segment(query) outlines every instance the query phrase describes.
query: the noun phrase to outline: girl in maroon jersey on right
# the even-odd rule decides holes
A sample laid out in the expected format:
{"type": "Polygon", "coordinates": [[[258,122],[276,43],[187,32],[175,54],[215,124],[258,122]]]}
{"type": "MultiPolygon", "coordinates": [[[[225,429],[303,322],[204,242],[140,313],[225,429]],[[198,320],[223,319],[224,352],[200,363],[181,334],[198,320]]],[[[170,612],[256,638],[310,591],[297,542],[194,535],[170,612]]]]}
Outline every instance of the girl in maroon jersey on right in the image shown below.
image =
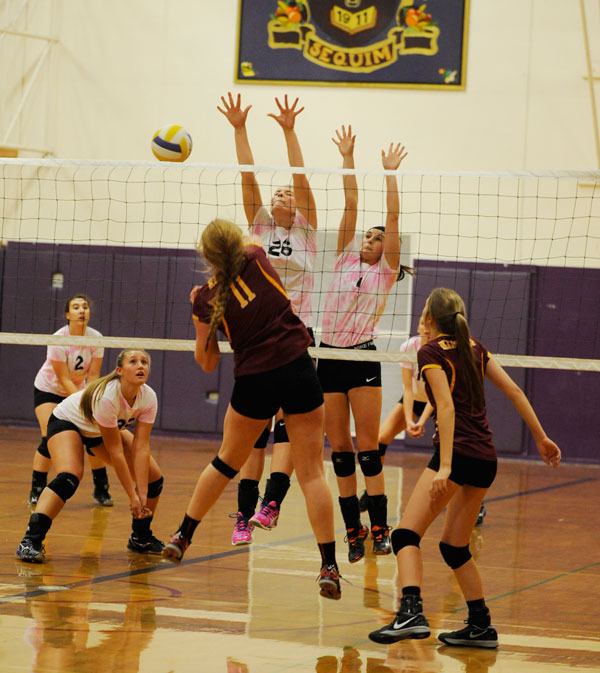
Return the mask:
{"type": "Polygon", "coordinates": [[[443,559],[453,570],[467,604],[468,612],[467,627],[456,631],[440,633],[437,637],[446,645],[494,649],[498,646],[497,632],[491,625],[490,615],[484,599],[481,579],[469,549],[469,541],[483,498],[494,480],[497,466],[496,453],[486,415],[483,380],[485,376],[507,396],[532,433],[540,455],[546,464],[556,467],[560,464],[561,454],[559,447],[547,436],[525,394],[477,340],[471,337],[462,299],[453,289],[437,288],[429,295],[423,313],[427,342],[417,353],[420,376],[424,378],[427,395],[436,412],[435,452],[427,467],[420,476],[403,513],[400,523],[391,535],[402,591],[400,607],[393,621],[369,634],[371,641],[387,644],[406,639],[420,639],[430,636],[429,624],[423,613],[421,594],[423,565],[419,544],[431,523],[447,507],[439,549],[443,559]]]}

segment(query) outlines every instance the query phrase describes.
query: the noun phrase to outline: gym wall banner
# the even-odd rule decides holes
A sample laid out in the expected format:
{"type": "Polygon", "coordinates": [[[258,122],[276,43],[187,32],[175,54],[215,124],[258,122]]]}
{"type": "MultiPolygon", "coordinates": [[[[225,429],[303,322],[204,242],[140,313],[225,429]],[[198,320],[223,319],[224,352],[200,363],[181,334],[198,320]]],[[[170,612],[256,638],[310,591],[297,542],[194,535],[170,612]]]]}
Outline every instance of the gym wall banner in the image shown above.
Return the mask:
{"type": "Polygon", "coordinates": [[[235,81],[239,83],[273,84],[280,83],[318,85],[398,87],[459,90],[465,87],[469,0],[321,0],[239,0],[237,53],[235,81]]]}

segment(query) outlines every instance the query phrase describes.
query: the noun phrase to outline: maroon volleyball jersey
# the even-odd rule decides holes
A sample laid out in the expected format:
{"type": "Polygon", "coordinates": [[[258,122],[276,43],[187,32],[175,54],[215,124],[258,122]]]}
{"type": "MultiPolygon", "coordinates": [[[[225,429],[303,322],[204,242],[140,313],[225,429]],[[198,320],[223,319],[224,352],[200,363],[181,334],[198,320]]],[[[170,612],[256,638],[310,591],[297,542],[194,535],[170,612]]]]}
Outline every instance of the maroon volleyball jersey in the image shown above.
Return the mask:
{"type": "MultiPolygon", "coordinates": [[[[228,339],[234,352],[234,376],[239,376],[269,371],[289,363],[301,356],[310,344],[311,339],[305,326],[294,312],[278,275],[269,262],[262,247],[252,245],[247,248],[247,260],[240,273],[231,284],[231,294],[227,302],[220,328],[228,339]]],[[[193,318],[206,324],[210,323],[211,309],[210,302],[216,293],[215,280],[211,278],[196,295],[193,307],[193,318]]]]}
{"type": "MultiPolygon", "coordinates": [[[[431,404],[436,407],[435,400],[426,377],[422,374],[429,369],[435,368],[442,369],[447,377],[455,409],[454,451],[460,454],[481,459],[492,460],[497,456],[486,414],[485,399],[481,408],[471,409],[468,386],[465,374],[459,365],[456,341],[447,335],[441,335],[419,348],[417,355],[419,375],[425,382],[426,391],[431,404]]],[[[483,380],[490,355],[481,343],[472,338],[471,344],[483,380]]],[[[433,440],[435,446],[439,448],[439,434],[436,421],[436,428],[433,440]]]]}

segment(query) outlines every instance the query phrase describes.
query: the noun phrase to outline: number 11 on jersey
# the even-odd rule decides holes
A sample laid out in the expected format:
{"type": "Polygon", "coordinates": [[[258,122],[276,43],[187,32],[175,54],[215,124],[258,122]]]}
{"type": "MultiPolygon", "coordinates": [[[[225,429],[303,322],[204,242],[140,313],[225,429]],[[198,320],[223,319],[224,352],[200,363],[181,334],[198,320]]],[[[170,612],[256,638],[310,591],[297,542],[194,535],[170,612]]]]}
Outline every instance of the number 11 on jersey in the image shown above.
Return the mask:
{"type": "Polygon", "coordinates": [[[256,295],[238,275],[235,280],[235,281],[230,284],[231,291],[238,301],[242,309],[247,307],[246,306],[255,299],[256,295]],[[239,285],[242,292],[236,287],[236,283],[239,285]],[[245,297],[241,294],[244,293],[245,297]]]}

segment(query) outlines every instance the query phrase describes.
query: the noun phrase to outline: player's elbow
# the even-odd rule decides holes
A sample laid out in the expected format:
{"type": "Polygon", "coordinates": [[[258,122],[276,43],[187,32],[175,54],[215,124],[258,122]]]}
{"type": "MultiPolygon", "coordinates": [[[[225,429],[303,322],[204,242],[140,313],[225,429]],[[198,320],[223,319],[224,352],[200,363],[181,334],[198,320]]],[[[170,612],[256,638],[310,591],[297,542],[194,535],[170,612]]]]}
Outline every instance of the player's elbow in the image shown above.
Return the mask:
{"type": "Polygon", "coordinates": [[[210,373],[214,371],[219,361],[219,357],[211,354],[204,354],[196,354],[195,358],[197,363],[205,373],[210,373]]]}
{"type": "Polygon", "coordinates": [[[505,393],[509,400],[514,403],[521,399],[526,397],[524,392],[519,385],[512,381],[508,387],[505,391],[505,393]]]}

